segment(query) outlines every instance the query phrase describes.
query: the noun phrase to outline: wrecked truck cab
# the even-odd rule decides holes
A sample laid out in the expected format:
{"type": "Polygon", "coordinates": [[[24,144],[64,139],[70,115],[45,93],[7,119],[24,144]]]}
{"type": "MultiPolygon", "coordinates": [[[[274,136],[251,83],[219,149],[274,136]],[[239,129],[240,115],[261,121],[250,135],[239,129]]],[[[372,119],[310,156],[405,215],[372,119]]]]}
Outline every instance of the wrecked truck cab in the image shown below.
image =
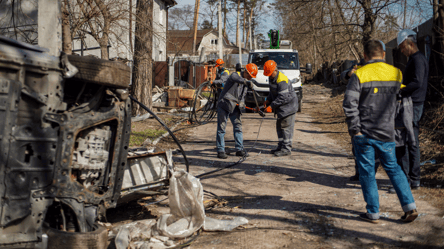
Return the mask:
{"type": "Polygon", "coordinates": [[[89,232],[95,230],[95,223],[100,216],[105,215],[105,209],[115,207],[120,196],[127,158],[131,125],[131,104],[127,91],[130,80],[130,68],[120,63],[85,57],[63,55],[59,57],[50,56],[41,48],[0,36],[0,214],[0,248],[42,247],[45,242],[43,227],[70,232],[89,232]],[[71,78],[66,78],[72,75],[76,67],[80,71],[71,78]]]}

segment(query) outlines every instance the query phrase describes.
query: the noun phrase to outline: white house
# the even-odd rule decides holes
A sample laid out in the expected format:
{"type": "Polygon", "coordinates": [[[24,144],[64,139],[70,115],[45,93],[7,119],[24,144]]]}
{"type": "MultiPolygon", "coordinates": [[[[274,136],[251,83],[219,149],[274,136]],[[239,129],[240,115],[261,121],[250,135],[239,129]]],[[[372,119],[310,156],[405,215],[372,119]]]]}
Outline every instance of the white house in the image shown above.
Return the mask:
{"type": "MultiPolygon", "coordinates": [[[[0,1],[0,35],[2,35],[33,44],[37,44],[38,37],[37,30],[37,16],[38,10],[37,6],[38,0],[23,0],[15,3],[16,9],[20,9],[20,12],[16,13],[16,24],[20,32],[14,32],[15,28],[11,27],[11,12],[12,6],[10,1],[0,1]]],[[[168,9],[177,4],[176,0],[153,0],[153,43],[152,58],[156,61],[166,61],[166,45],[168,9]]],[[[134,45],[134,41],[135,21],[130,24],[127,17],[120,20],[112,26],[110,35],[108,48],[109,58],[120,58],[132,61],[132,53],[134,45]]],[[[101,58],[100,46],[94,38],[85,32],[84,34],[75,36],[73,40],[73,52],[80,55],[93,55],[101,58]]],[[[137,0],[120,0],[122,4],[118,7],[126,9],[136,15],[136,8],[137,0]]],[[[76,8],[75,11],[81,11],[76,8]]]]}
{"type": "MultiPolygon", "coordinates": [[[[166,45],[168,9],[178,3],[174,0],[153,0],[153,42],[152,57],[154,61],[166,61],[166,45]]],[[[133,58],[132,53],[134,46],[134,42],[135,22],[131,22],[131,33],[129,28],[130,26],[128,20],[121,20],[110,36],[109,46],[108,47],[110,59],[116,58],[125,59],[132,61],[133,58]]],[[[73,42],[73,52],[83,55],[94,55],[100,58],[100,49],[98,44],[90,35],[85,35],[85,37],[78,37],[73,42]]],[[[131,9],[134,16],[136,13],[136,8],[137,0],[132,0],[133,5],[131,9]]]]}

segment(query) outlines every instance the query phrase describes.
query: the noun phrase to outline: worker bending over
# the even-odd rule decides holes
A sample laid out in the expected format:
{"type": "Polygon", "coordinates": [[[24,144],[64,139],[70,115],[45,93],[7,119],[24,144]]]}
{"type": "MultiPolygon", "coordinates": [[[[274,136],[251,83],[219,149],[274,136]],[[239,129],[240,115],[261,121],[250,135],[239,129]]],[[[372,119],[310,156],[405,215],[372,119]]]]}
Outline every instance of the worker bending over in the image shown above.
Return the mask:
{"type": "Polygon", "coordinates": [[[231,74],[225,84],[218,101],[217,112],[217,131],[216,142],[218,155],[216,156],[219,158],[226,159],[227,155],[225,152],[225,144],[224,139],[228,117],[230,119],[233,125],[236,152],[236,156],[248,156],[243,147],[243,140],[241,116],[242,109],[245,109],[245,98],[247,91],[247,87],[253,89],[253,84],[250,80],[256,77],[258,70],[257,66],[251,62],[250,64],[246,65],[246,69],[242,73],[238,72],[235,72],[231,74]]]}
{"type": "Polygon", "coordinates": [[[279,141],[276,149],[271,150],[271,153],[278,157],[291,155],[292,142],[294,131],[295,116],[298,109],[298,99],[294,90],[287,77],[283,73],[278,71],[277,64],[274,60],[270,60],[264,63],[264,75],[269,77],[269,87],[270,89],[269,94],[264,104],[265,107],[270,105],[277,117],[276,129],[279,141]]]}
{"type": "Polygon", "coordinates": [[[409,223],[418,217],[416,206],[405,174],[397,163],[395,152],[395,117],[398,93],[402,82],[402,75],[400,70],[384,62],[385,53],[380,42],[371,39],[364,46],[364,57],[368,64],[356,70],[349,80],[344,98],[343,105],[349,132],[352,137],[359,171],[359,178],[366,203],[367,212],[360,215],[361,219],[374,223],[379,223],[379,199],[378,188],[375,176],[375,151],[380,156],[382,165],[390,179],[397,194],[403,210],[405,214],[400,219],[409,223]]]}

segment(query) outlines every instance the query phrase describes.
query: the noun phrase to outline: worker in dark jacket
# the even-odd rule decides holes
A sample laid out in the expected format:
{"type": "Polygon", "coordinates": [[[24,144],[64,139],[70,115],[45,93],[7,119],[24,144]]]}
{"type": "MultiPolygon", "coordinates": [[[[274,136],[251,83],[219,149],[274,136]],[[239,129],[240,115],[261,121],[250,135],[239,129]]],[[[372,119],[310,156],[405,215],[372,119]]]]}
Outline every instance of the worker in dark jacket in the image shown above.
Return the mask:
{"type": "Polygon", "coordinates": [[[397,163],[395,152],[395,118],[397,99],[402,79],[402,75],[399,69],[387,64],[383,60],[385,54],[380,43],[374,40],[370,40],[364,46],[364,54],[367,64],[356,71],[351,77],[344,96],[343,107],[345,113],[349,134],[353,136],[353,140],[360,177],[360,181],[366,205],[367,212],[360,215],[361,219],[374,223],[379,223],[379,199],[378,188],[375,176],[375,150],[380,155],[381,162],[395,189],[405,215],[400,218],[406,222],[410,222],[417,218],[418,214],[414,200],[406,176],[397,163]]]}
{"type": "Polygon", "coordinates": [[[295,116],[298,109],[298,98],[291,84],[286,76],[282,72],[278,71],[277,62],[270,60],[264,63],[264,75],[269,77],[269,84],[270,92],[264,104],[265,107],[269,105],[277,116],[276,128],[279,141],[277,148],[271,151],[276,156],[286,156],[291,155],[292,143],[294,131],[295,116]]]}
{"type": "Polygon", "coordinates": [[[217,132],[216,141],[218,156],[217,158],[226,159],[227,155],[225,151],[225,146],[224,137],[228,118],[230,118],[233,125],[236,152],[236,156],[248,156],[243,147],[243,140],[241,116],[242,109],[245,109],[245,98],[248,86],[251,90],[253,88],[253,84],[250,80],[256,77],[258,70],[257,66],[251,62],[250,64],[246,65],[246,69],[242,73],[238,72],[235,72],[230,75],[219,97],[217,109],[218,116],[217,117],[217,132]]]}
{"type": "MultiPolygon", "coordinates": [[[[418,141],[419,129],[419,122],[422,116],[424,103],[426,95],[428,79],[429,66],[426,58],[418,49],[416,42],[416,33],[411,30],[404,29],[399,32],[397,39],[398,47],[404,55],[408,57],[408,61],[404,71],[404,79],[403,83],[406,87],[400,90],[403,97],[411,97],[413,104],[413,128],[415,135],[415,140],[418,141]]],[[[407,175],[412,189],[418,189],[420,186],[420,153],[419,142],[414,144],[406,144],[404,156],[402,160],[402,168],[407,175]]]]}

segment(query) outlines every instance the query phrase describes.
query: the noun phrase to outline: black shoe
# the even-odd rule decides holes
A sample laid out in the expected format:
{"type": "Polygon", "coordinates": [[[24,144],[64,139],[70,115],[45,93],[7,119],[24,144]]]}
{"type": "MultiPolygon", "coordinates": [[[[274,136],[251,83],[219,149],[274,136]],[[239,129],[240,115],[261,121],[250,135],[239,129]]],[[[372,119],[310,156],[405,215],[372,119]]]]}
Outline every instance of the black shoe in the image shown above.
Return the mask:
{"type": "Polygon", "coordinates": [[[224,152],[218,152],[217,157],[223,159],[224,159],[228,158],[227,154],[224,152]]]}
{"type": "Polygon", "coordinates": [[[368,217],[367,213],[362,213],[364,214],[360,214],[359,217],[359,218],[368,222],[374,223],[376,223],[374,224],[379,223],[379,219],[373,219],[369,217],[368,217]]]}
{"type": "Polygon", "coordinates": [[[411,190],[419,190],[420,188],[420,183],[413,183],[412,181],[411,186],[411,190]]]}
{"type": "Polygon", "coordinates": [[[351,181],[359,181],[359,175],[355,175],[351,177],[348,179],[351,181]]]}
{"type": "Polygon", "coordinates": [[[249,155],[246,151],[242,150],[243,151],[236,151],[236,156],[244,157],[248,157],[249,155]]]}
{"type": "Polygon", "coordinates": [[[272,153],[270,154],[275,154],[276,152],[281,151],[281,148],[277,148],[275,149],[274,149],[270,151],[272,153]]]}
{"type": "Polygon", "coordinates": [[[277,157],[287,156],[291,155],[291,152],[287,150],[279,150],[281,151],[277,151],[273,154],[277,157]]]}
{"type": "Polygon", "coordinates": [[[418,216],[418,213],[416,209],[406,212],[405,213],[401,218],[402,221],[407,222],[411,222],[415,220],[418,216]]]}
{"type": "Polygon", "coordinates": [[[393,186],[388,189],[388,193],[393,194],[397,193],[396,192],[395,188],[393,186]]]}

